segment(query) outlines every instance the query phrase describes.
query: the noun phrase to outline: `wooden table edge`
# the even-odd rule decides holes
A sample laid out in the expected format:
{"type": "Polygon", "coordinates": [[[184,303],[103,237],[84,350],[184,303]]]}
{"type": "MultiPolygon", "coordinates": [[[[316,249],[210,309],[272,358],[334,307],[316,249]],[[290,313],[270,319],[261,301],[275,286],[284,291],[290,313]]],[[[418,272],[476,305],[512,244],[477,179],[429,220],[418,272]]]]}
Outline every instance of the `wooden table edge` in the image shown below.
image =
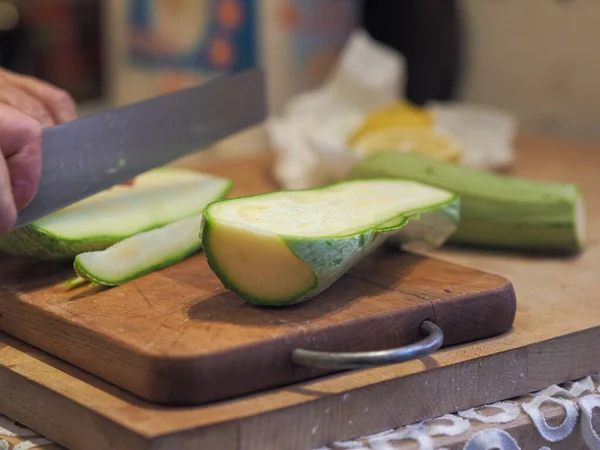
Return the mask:
{"type": "MultiPolygon", "coordinates": [[[[304,383],[294,387],[298,391],[305,389],[309,397],[302,401],[290,402],[271,408],[262,408],[229,420],[206,423],[181,422],[161,428],[157,425],[166,423],[158,417],[170,409],[156,411],[153,419],[142,424],[138,421],[120,422],[114,414],[114,406],[127,407],[127,403],[107,393],[116,404],[94,411],[85,401],[86,393],[81,394],[78,390],[65,392],[65,386],[55,382],[54,376],[24,375],[17,370],[24,365],[43,364],[53,360],[52,368],[59,371],[67,364],[15,340],[9,337],[2,337],[1,341],[19,355],[22,362],[11,367],[0,366],[0,411],[62,445],[70,445],[52,424],[61,410],[64,422],[70,422],[69,427],[80,435],[93,436],[100,442],[103,434],[98,427],[91,429],[79,425],[77,419],[89,414],[100,417],[105,426],[116,427],[145,448],[178,435],[196,435],[200,438],[218,427],[233,427],[240,441],[253,439],[252,429],[268,430],[278,425],[277,413],[310,415],[317,411],[323,414],[328,411],[343,415],[341,407],[354,411],[368,410],[376,404],[378,409],[388,411],[387,415],[376,414],[377,420],[371,420],[366,416],[356,420],[355,435],[364,435],[433,417],[524,395],[552,384],[565,382],[600,371],[600,361],[594,358],[600,348],[600,326],[493,354],[482,355],[456,363],[414,373],[362,387],[355,387],[345,392],[318,392],[310,387],[316,383],[304,383]],[[478,384],[493,384],[495,372],[504,364],[518,364],[522,378],[493,394],[481,399],[474,395],[468,402],[452,405],[439,405],[436,410],[428,409],[426,413],[396,409],[405,383],[417,386],[425,383],[443,380],[457,382],[459,378],[455,375],[465,370],[474,359],[477,359],[478,384]],[[546,352],[550,348],[558,358],[563,354],[574,360],[574,364],[550,375],[546,367],[535,363],[535,355],[546,352]],[[52,396],[52,401],[29,395],[23,400],[23,390],[14,388],[19,382],[34,383],[40,396],[52,396]],[[71,411],[71,417],[64,417],[64,410],[71,411]],[[41,401],[47,408],[36,409],[41,401]]],[[[326,444],[331,437],[312,433],[315,424],[299,420],[293,433],[313,437],[315,447],[326,444]]],[[[87,380],[111,392],[116,389],[75,368],[89,389],[96,389],[87,380]]],[[[437,403],[437,393],[420,392],[420,401],[424,404],[437,403]]],[[[358,372],[342,375],[347,378],[361,376],[358,372]]],[[[344,439],[354,437],[337,435],[334,439],[344,439]]],[[[193,409],[186,414],[194,415],[193,409]]],[[[398,366],[415,364],[410,362],[398,366]]]]}

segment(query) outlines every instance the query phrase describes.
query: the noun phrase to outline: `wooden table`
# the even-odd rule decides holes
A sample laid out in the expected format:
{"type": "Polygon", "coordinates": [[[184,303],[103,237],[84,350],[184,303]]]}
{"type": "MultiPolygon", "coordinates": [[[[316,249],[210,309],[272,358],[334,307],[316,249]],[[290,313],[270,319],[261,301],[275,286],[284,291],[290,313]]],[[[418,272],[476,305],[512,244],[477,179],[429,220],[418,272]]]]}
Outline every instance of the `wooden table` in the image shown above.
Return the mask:
{"type": "MultiPolygon", "coordinates": [[[[514,173],[533,178],[575,182],[581,186],[587,198],[589,242],[587,251],[580,257],[570,259],[459,250],[448,248],[436,253],[438,257],[497,273],[511,279],[516,287],[519,307],[514,329],[503,337],[448,349],[436,354],[433,360],[416,361],[311,383],[309,387],[340,396],[340,401],[353,408],[352,416],[341,416],[354,422],[355,435],[362,435],[367,423],[376,421],[386,428],[408,423],[422,411],[430,411],[429,416],[435,416],[442,410],[459,411],[467,398],[490,398],[497,400],[522,395],[514,401],[519,404],[532,400],[525,393],[542,389],[552,384],[580,378],[600,371],[600,358],[595,358],[600,348],[600,302],[595,299],[600,287],[600,199],[596,196],[600,191],[600,147],[592,145],[572,145],[542,138],[519,138],[518,143],[518,160],[514,173]],[[372,395],[353,403],[344,392],[349,388],[355,389],[368,378],[376,377],[382,382],[381,387],[370,391],[372,395]],[[400,398],[392,382],[404,376],[403,394],[400,398]],[[446,395],[439,397],[440,389],[452,389],[451,395],[446,395]]],[[[53,399],[75,403],[85,401],[86,389],[79,382],[72,385],[72,392],[68,392],[68,373],[45,372],[43,359],[31,349],[6,338],[0,338],[0,365],[16,374],[28,372],[26,382],[53,388],[56,394],[39,399],[40,407],[48,406],[53,399]]],[[[524,449],[544,447],[572,449],[584,448],[579,426],[575,427],[564,440],[554,444],[543,440],[522,408],[518,408],[516,417],[507,423],[485,425],[473,420],[463,434],[435,438],[436,445],[458,450],[476,432],[485,428],[502,429],[513,435],[524,449]]],[[[11,391],[11,404],[1,406],[20,415],[40,429],[49,429],[36,411],[24,410],[15,391],[11,391]]],[[[297,442],[312,442],[311,435],[320,435],[324,431],[317,425],[298,434],[293,422],[282,418],[281,429],[290,431],[288,438],[297,442]]],[[[560,422],[562,407],[550,403],[547,413],[551,425],[560,422]]],[[[388,448],[418,448],[414,440],[396,440],[388,448]]],[[[347,443],[330,448],[358,448],[359,442],[347,443]]],[[[587,386],[593,392],[597,391],[597,384],[587,386]]],[[[23,405],[32,403],[23,397],[23,405]]],[[[0,449],[7,448],[0,440],[0,449]]],[[[18,449],[35,448],[27,445],[18,449]]],[[[311,419],[309,411],[304,417],[311,419]]],[[[578,402],[573,396],[569,401],[578,402]]],[[[11,443],[19,441],[13,437],[11,443]]]]}

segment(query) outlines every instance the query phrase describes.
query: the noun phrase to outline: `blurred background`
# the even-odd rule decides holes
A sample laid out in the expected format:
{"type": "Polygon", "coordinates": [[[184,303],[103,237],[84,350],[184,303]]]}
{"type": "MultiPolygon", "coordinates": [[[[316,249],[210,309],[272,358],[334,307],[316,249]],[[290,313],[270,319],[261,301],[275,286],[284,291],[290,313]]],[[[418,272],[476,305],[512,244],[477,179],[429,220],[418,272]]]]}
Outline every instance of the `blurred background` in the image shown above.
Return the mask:
{"type": "Polygon", "coordinates": [[[242,70],[260,63],[266,68],[269,79],[269,106],[277,114],[291,96],[317,86],[325,79],[353,29],[363,26],[373,38],[399,51],[406,60],[406,97],[414,103],[455,99],[487,105],[509,111],[518,118],[521,132],[542,133],[563,138],[589,141],[600,139],[600,127],[596,126],[600,100],[600,59],[595,45],[600,41],[600,0],[191,0],[0,0],[0,64],[7,69],[40,77],[72,92],[85,113],[134,101],[194,84],[221,73],[242,70]]]}

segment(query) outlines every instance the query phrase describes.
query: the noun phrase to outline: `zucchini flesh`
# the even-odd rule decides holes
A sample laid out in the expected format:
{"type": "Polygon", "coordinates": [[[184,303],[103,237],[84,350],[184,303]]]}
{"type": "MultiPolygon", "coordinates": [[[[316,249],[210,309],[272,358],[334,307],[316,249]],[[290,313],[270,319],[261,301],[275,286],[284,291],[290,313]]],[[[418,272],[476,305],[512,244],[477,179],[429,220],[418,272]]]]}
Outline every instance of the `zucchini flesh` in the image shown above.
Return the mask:
{"type": "Polygon", "coordinates": [[[232,184],[230,180],[212,176],[195,171],[184,169],[165,167],[150,171],[137,177],[132,186],[117,186],[85,199],[22,228],[0,237],[0,250],[11,255],[34,257],[40,259],[72,259],[79,253],[90,251],[102,250],[117,242],[141,232],[153,229],[202,212],[206,205],[213,201],[224,197],[230,191],[232,184]]]}
{"type": "Polygon", "coordinates": [[[74,262],[74,269],[80,278],[94,283],[109,286],[117,286],[162,268],[170,266],[179,262],[200,250],[202,246],[199,234],[202,222],[202,215],[196,215],[159,228],[137,234],[121,241],[102,251],[87,252],[77,255],[74,262]]]}
{"type": "Polygon", "coordinates": [[[581,251],[585,245],[586,233],[585,226],[586,216],[583,196],[575,185],[536,181],[493,174],[462,166],[434,160],[420,155],[387,152],[371,156],[357,163],[350,172],[350,179],[364,179],[384,177],[417,181],[457,193],[461,198],[461,218],[457,231],[449,238],[449,242],[490,247],[536,251],[551,251],[572,253],[581,251]]]}
{"type": "Polygon", "coordinates": [[[325,290],[366,255],[391,238],[402,245],[419,240],[429,244],[439,245],[455,230],[458,219],[459,201],[457,196],[446,191],[418,183],[394,180],[347,181],[322,188],[293,191],[283,191],[219,201],[208,206],[204,213],[203,242],[209,265],[225,286],[249,302],[262,305],[279,306],[297,303],[311,298],[325,290]]]}

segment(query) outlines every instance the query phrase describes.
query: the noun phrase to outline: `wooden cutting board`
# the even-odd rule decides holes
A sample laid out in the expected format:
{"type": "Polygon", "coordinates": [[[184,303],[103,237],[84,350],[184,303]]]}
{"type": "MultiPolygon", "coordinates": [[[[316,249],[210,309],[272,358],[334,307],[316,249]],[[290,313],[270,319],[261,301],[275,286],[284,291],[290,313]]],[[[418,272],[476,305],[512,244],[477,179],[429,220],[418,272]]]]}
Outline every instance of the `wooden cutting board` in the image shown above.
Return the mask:
{"type": "MultiPolygon", "coordinates": [[[[186,408],[157,406],[7,335],[0,333],[0,411],[68,448],[87,450],[211,449],[236,450],[303,450],[319,448],[338,440],[344,440],[522,395],[548,386],[600,372],[600,305],[598,301],[600,256],[600,180],[600,146],[566,144],[550,139],[525,137],[518,139],[517,161],[514,173],[523,177],[579,183],[587,200],[589,240],[588,249],[580,257],[569,258],[527,255],[470,249],[446,248],[434,253],[436,257],[499,274],[511,280],[518,295],[517,315],[510,331],[496,337],[449,347],[414,361],[371,369],[350,371],[318,378],[226,401],[186,408]]],[[[215,174],[240,173],[238,188],[262,186],[268,190],[268,161],[242,160],[208,167],[215,174]]]]}
{"type": "MultiPolygon", "coordinates": [[[[290,354],[294,348],[333,351],[359,351],[389,349],[420,340],[419,327],[424,320],[431,320],[445,332],[444,347],[498,335],[511,328],[516,312],[515,294],[511,283],[503,277],[423,256],[385,249],[364,262],[318,297],[299,305],[282,308],[262,308],[249,305],[224,288],[208,266],[202,252],[179,264],[148,275],[122,286],[101,291],[85,288],[69,291],[62,284],[74,275],[70,264],[24,260],[3,256],[0,262],[0,327],[3,331],[112,383],[151,402],[173,405],[191,405],[226,399],[323,375],[324,371],[302,367],[291,363],[290,354]]],[[[242,183],[232,195],[256,193],[276,188],[266,177],[256,178],[256,183],[242,183]]],[[[243,167],[243,174],[230,165],[226,173],[236,181],[247,180],[248,166],[243,167]]],[[[254,168],[258,173],[265,165],[255,164],[254,168]]]]}

